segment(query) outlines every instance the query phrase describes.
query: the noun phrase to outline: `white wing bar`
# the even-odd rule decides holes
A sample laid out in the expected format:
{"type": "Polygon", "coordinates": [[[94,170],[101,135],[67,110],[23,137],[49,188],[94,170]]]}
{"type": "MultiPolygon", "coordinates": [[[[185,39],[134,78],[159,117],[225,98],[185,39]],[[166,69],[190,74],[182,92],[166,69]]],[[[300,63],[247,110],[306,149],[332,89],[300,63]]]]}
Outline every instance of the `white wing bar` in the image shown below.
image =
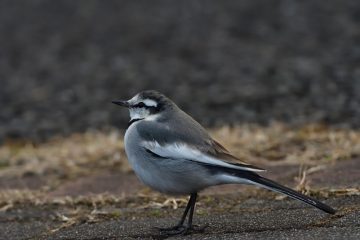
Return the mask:
{"type": "Polygon", "coordinates": [[[216,166],[220,166],[235,169],[245,170],[249,171],[258,172],[265,171],[263,170],[250,167],[252,166],[247,167],[246,165],[242,166],[229,163],[225,162],[222,160],[209,155],[189,146],[185,144],[177,143],[161,145],[156,141],[142,141],[142,146],[148,149],[158,155],[164,157],[172,159],[186,159],[197,162],[216,166]]]}

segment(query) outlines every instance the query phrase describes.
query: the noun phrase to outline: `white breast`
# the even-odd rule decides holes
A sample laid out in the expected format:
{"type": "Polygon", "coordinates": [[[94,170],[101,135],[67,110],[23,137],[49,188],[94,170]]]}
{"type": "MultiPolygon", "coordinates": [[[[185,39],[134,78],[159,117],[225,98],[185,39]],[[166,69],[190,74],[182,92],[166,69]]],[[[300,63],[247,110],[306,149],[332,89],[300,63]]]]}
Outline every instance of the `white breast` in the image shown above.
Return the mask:
{"type": "Polygon", "coordinates": [[[140,122],[134,122],[134,123],[130,125],[128,129],[126,130],[124,138],[125,147],[125,151],[129,161],[133,168],[135,167],[134,165],[138,156],[136,156],[139,151],[140,151],[140,147],[138,143],[140,139],[136,129],[136,125],[140,122]]]}
{"type": "Polygon", "coordinates": [[[124,137],[125,145],[125,149],[129,162],[139,179],[145,184],[158,191],[170,194],[187,194],[192,192],[196,192],[208,186],[214,185],[218,183],[218,180],[211,177],[208,172],[203,166],[184,159],[170,159],[156,159],[146,151],[143,145],[144,143],[138,133],[137,127],[136,126],[146,120],[142,120],[132,124],[127,130],[124,137]]]}

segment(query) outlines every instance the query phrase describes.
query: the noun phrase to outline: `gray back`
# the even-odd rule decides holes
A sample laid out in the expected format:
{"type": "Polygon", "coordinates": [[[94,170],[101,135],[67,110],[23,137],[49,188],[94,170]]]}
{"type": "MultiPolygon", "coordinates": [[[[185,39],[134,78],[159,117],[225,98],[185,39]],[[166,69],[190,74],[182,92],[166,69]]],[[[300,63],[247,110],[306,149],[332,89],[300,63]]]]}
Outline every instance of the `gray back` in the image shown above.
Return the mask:
{"type": "Polygon", "coordinates": [[[202,126],[191,117],[184,112],[175,105],[170,108],[162,112],[161,118],[156,121],[142,121],[136,126],[141,137],[145,140],[155,140],[161,145],[170,144],[176,142],[184,142],[190,145],[194,145],[203,150],[206,150],[212,140],[210,136],[202,126]]]}

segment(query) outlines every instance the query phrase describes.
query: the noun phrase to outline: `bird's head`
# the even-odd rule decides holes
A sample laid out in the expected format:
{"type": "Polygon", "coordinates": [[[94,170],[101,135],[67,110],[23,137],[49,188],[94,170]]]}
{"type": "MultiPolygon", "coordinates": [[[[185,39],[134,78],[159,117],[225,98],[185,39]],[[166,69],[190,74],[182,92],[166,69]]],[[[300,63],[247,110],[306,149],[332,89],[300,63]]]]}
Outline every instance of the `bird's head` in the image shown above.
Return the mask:
{"type": "Polygon", "coordinates": [[[154,90],[147,90],[139,93],[129,100],[125,101],[121,100],[116,100],[112,101],[112,103],[125,107],[129,109],[131,121],[139,119],[148,119],[155,118],[159,116],[165,112],[170,110],[174,108],[175,104],[169,99],[164,95],[154,90]]]}

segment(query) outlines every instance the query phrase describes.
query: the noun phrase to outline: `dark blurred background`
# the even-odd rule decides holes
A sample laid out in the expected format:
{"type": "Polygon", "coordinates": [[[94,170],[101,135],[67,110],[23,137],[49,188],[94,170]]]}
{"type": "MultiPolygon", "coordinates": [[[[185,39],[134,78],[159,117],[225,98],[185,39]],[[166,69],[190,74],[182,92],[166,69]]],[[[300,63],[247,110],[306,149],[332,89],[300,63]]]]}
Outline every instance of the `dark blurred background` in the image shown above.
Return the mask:
{"type": "Polygon", "coordinates": [[[65,1],[37,0],[28,1],[0,0],[0,140],[7,138],[29,138],[35,140],[43,140],[56,134],[64,135],[93,128],[104,129],[113,126],[124,128],[128,119],[128,113],[111,104],[112,99],[127,98],[144,89],[156,89],[165,93],[207,127],[248,122],[266,124],[274,120],[297,124],[312,122],[323,122],[344,127],[360,127],[360,0],[299,1],[293,0],[169,1],[69,0],[65,1]]]}

